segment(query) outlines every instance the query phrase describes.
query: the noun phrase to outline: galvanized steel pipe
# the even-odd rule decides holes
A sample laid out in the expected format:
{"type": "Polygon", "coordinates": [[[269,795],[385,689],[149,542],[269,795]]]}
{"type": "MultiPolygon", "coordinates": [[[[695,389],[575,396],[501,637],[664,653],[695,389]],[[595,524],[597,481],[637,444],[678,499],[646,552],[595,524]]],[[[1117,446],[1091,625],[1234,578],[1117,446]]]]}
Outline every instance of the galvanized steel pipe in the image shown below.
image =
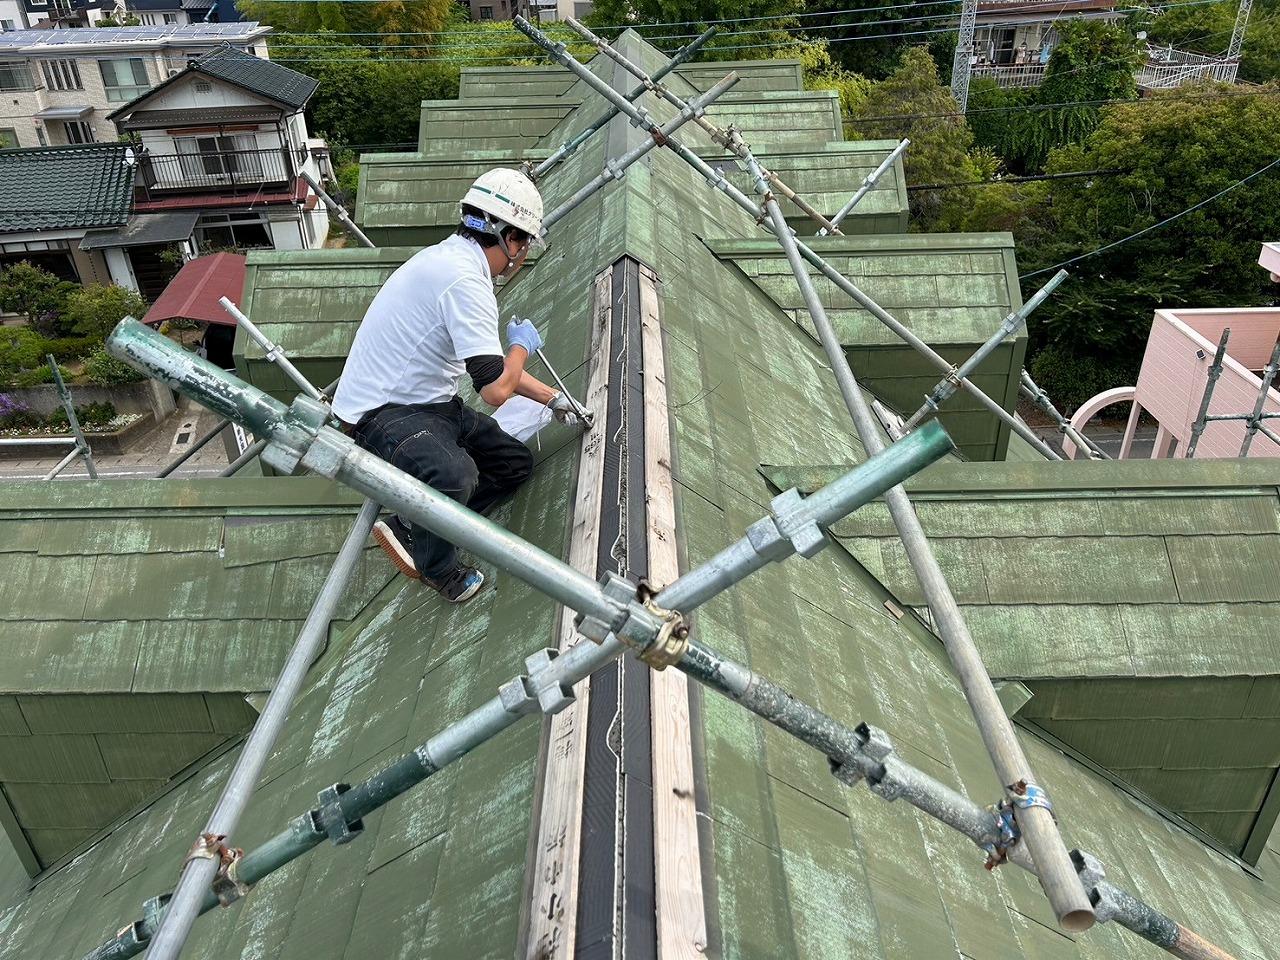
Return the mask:
{"type": "MultiPolygon", "coordinates": [[[[685,109],[685,102],[659,82],[660,74],[649,76],[644,70],[574,18],[570,17],[564,21],[580,35],[642,82],[642,86],[680,109],[685,109]]],[[[829,220],[820,212],[799,195],[771,170],[763,170],[773,187],[819,225],[823,231],[837,234],[841,233],[835,220],[829,220]]],[[[697,123],[715,143],[739,156],[728,132],[704,117],[699,117],[697,123]]],[[[517,22],[516,27],[532,37],[521,23],[517,22]]]]}
{"type": "Polygon", "coordinates": [[[739,75],[732,71],[704,93],[690,102],[685,110],[662,127],[646,116],[638,124],[650,134],[650,138],[637,145],[617,159],[608,159],[602,172],[544,217],[542,230],[544,234],[557,222],[606,185],[623,177],[630,166],[656,147],[676,130],[699,115],[706,105],[712,102],[739,82],[739,75]]]}
{"type": "MultiPolygon", "coordinates": [[[[378,503],[366,500],[337,556],[262,711],[242,747],[234,767],[202,833],[231,838],[254,791],[308,671],[323,646],[340,599],[361,556],[379,512],[378,503]]],[[[152,960],[174,960],[179,956],[219,868],[218,860],[195,858],[186,863],[150,948],[152,960]]]]}
{"type": "MultiPolygon", "coordinates": [[[[1023,792],[1014,785],[1037,782],[994,689],[955,600],[904,489],[898,485],[884,495],[904,547],[936,621],[942,639],[1001,783],[1011,798],[1023,792]]],[[[873,456],[884,448],[878,424],[854,377],[811,280],[793,236],[756,163],[748,151],[748,163],[828,358],[847,408],[866,451],[873,456]]],[[[1037,866],[1037,875],[1061,926],[1070,931],[1086,930],[1095,922],[1095,914],[1076,875],[1050,810],[1037,805],[1020,808],[1016,816],[1025,842],[1037,866]]]]}
{"type": "MultiPolygon", "coordinates": [[[[616,107],[611,107],[589,125],[587,129],[570,141],[561,145],[555,152],[529,171],[530,178],[535,182],[557,164],[570,155],[589,138],[620,113],[616,107]]],[[[655,80],[665,76],[678,66],[691,58],[716,32],[716,27],[712,26],[679,51],[658,71],[653,75],[655,80]]],[[[631,103],[648,89],[644,84],[640,84],[624,96],[631,103]]]]}
{"type": "MultiPolygon", "coordinates": [[[[854,284],[804,244],[792,238],[803,257],[833,283],[944,373],[950,373],[952,365],[854,284]]],[[[516,26],[553,57],[639,125],[652,122],[645,111],[636,108],[569,54],[563,44],[556,43],[518,16],[516,26]]],[[[777,236],[778,228],[769,222],[766,212],[748,198],[722,175],[672,136],[664,144],[702,175],[710,187],[721,191],[759,223],[777,236]]],[[[1058,460],[1063,459],[1025,425],[966,378],[960,382],[979,402],[1047,459],[1058,460]]]]}

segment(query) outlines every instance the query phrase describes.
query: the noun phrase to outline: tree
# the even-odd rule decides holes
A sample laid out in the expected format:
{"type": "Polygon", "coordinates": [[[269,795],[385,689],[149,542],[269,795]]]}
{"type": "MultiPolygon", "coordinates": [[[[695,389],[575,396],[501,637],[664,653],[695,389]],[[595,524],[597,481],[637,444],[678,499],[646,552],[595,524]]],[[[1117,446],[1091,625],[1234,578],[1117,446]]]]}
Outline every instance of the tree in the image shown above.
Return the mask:
{"type": "Polygon", "coordinates": [[[718,0],[598,0],[591,15],[584,21],[607,37],[615,36],[623,26],[634,28],[662,49],[672,51],[705,30],[710,23],[728,21],[720,24],[717,35],[703,48],[699,59],[758,59],[772,56],[772,48],[795,43],[796,14],[806,8],[803,0],[736,0],[731,6],[718,0]]]}
{"type": "Polygon", "coordinates": [[[47,335],[55,332],[58,320],[65,308],[68,297],[78,286],[68,281],[60,280],[57,276],[26,261],[22,261],[0,271],[0,309],[9,312],[23,314],[31,325],[47,335]]]}
{"type": "MultiPolygon", "coordinates": [[[[921,32],[947,24],[958,13],[954,3],[920,3],[904,4],[897,0],[875,0],[874,4],[851,4],[843,0],[817,0],[807,5],[806,12],[825,15],[805,16],[804,29],[816,37],[820,37],[831,43],[833,60],[842,68],[874,80],[885,79],[895,70],[905,50],[921,42],[921,32]]],[[[955,33],[947,30],[928,43],[944,83],[949,83],[951,62],[955,47],[955,33]]]]}
{"type": "Polygon", "coordinates": [[[459,16],[456,5],[450,0],[373,0],[369,2],[353,2],[349,0],[238,0],[237,6],[246,18],[266,23],[288,33],[307,35],[326,30],[340,36],[353,33],[349,42],[366,43],[370,46],[409,46],[427,50],[437,39],[436,35],[459,16]]]}
{"type": "MultiPolygon", "coordinates": [[[[900,66],[889,78],[873,85],[852,119],[852,128],[865,139],[911,139],[911,144],[903,162],[909,184],[930,185],[978,180],[982,173],[968,153],[974,139],[949,89],[941,85],[936,66],[925,47],[915,47],[904,52],[900,66]]],[[[953,190],[916,191],[912,196],[914,225],[921,230],[960,230],[965,222],[964,197],[953,190]]]]}
{"type": "Polygon", "coordinates": [[[115,284],[107,285],[95,284],[79,288],[69,296],[63,316],[63,323],[76,335],[104,340],[121,319],[129,315],[141,320],[147,309],[147,302],[135,291],[126,289],[115,284]]]}
{"type": "MultiPolygon", "coordinates": [[[[1070,146],[1052,153],[1047,168],[1050,173],[1118,169],[1119,175],[1051,181],[1049,202],[1042,214],[1040,242],[1022,247],[1022,267],[1031,270],[1096,250],[1178,215],[1267,166],[1280,156],[1280,86],[1274,83],[1250,89],[1221,85],[1156,94],[1137,103],[1112,106],[1083,146],[1070,146]]],[[[1259,242],[1280,235],[1280,168],[1274,168],[1177,220],[1072,267],[1074,276],[1031,317],[1032,349],[1054,348],[1056,355],[1084,364],[1123,364],[1135,371],[1143,351],[1153,308],[1184,305],[1199,307],[1264,306],[1276,303],[1275,286],[1257,264],[1259,242]]]]}

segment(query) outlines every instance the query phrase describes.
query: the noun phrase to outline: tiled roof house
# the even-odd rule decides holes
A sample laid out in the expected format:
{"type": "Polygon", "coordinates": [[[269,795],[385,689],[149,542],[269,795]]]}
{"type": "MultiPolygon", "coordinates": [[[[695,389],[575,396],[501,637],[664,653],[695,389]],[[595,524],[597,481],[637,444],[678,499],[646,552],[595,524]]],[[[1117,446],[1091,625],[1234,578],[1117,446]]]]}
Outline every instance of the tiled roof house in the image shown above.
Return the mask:
{"type": "MultiPolygon", "coordinates": [[[[514,726],[368,817],[353,842],[320,847],[269,874],[243,900],[200,919],[182,955],[188,958],[794,958],[1154,958],[1167,954],[1111,922],[1077,934],[1060,930],[1034,878],[1011,867],[985,872],[981,850],[934,819],[833,779],[826,759],[719,696],[626,659],[597,673],[567,712],[514,726]]],[[[1068,841],[1101,859],[1110,879],[1242,960],[1280,956],[1280,842],[1276,837],[1280,657],[1268,623],[1275,602],[1280,469],[1270,462],[1036,463],[1020,443],[960,407],[942,417],[974,464],[948,458],[907,484],[1068,841]]],[[[141,916],[144,902],[168,890],[214,802],[257,701],[360,501],[317,478],[11,487],[0,501],[10,665],[0,671],[0,821],[0,957],[80,958],[141,916]]],[[[677,156],[657,149],[555,226],[549,248],[500,293],[503,309],[536,319],[546,331],[548,355],[576,393],[608,381],[593,432],[544,431],[532,480],[494,516],[503,527],[595,576],[605,568],[669,579],[737,540],[782,488],[811,491],[863,456],[778,249],[677,156]],[[648,444],[670,444],[651,466],[665,482],[646,481],[648,444]],[[599,503],[599,524],[578,524],[583,499],[599,503]]],[[[319,790],[363,779],[493,697],[535,651],[567,638],[557,603],[485,564],[491,587],[458,609],[400,578],[375,555],[364,559],[232,843],[252,850],[316,806],[319,790]]],[[[821,554],[768,567],[697,611],[695,635],[851,726],[863,720],[887,731],[900,757],[982,804],[998,800],[1001,788],[882,508],[874,504],[835,525],[821,554]]],[[[467,73],[460,105],[424,103],[424,150],[365,164],[358,220],[407,246],[251,254],[243,308],[317,384],[336,375],[364,307],[388,272],[451,222],[460,184],[485,167],[544,157],[599,117],[601,101],[558,69],[505,70],[502,95],[467,73]]],[[[807,240],[934,344],[962,358],[1020,302],[1008,236],[899,236],[884,225],[906,209],[899,165],[847,224],[849,236],[807,240]]],[[[738,121],[758,154],[830,214],[892,145],[842,144],[835,96],[802,91],[794,66],[737,64],[745,82],[709,111],[719,122],[738,121]]],[[[820,288],[855,370],[908,414],[933,381],[834,289],[820,288]]],[[[541,183],[553,209],[645,134],[616,118],[541,183]]],[[[1017,338],[979,374],[991,395],[1012,400],[1024,344],[1017,338]]],[[[246,343],[239,373],[286,400],[294,394],[246,343]]],[[[669,81],[686,96],[732,66],[690,66],[669,81]]],[[[663,57],[630,33],[617,44],[651,70],[663,57]]],[[[740,181],[746,176],[692,131],[683,139],[740,181]]],[[[590,69],[623,92],[635,82],[599,57],[590,69]]]]}

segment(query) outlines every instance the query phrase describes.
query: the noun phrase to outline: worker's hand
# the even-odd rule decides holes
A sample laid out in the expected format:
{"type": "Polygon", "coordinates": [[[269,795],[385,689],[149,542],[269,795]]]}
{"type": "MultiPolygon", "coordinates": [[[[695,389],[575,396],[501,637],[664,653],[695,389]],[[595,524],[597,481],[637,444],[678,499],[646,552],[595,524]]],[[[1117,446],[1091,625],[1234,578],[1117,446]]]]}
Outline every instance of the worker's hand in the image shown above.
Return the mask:
{"type": "Polygon", "coordinates": [[[507,329],[508,347],[523,346],[531,357],[543,347],[544,343],[532,321],[513,318],[509,323],[507,329]]]}
{"type": "Polygon", "coordinates": [[[557,393],[549,403],[548,407],[557,421],[568,426],[577,426],[582,422],[573,405],[565,393],[557,393]]]}

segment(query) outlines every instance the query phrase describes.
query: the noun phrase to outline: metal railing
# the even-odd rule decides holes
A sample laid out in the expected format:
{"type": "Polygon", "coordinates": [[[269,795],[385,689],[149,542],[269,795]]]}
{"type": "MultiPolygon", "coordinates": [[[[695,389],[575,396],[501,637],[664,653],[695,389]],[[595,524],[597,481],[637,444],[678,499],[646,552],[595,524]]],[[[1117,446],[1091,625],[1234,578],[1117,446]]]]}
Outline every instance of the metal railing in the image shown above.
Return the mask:
{"type": "Polygon", "coordinates": [[[1235,83],[1240,63],[1178,51],[1174,51],[1179,60],[1175,62],[1164,62],[1148,61],[1134,73],[1138,88],[1147,90],[1164,89],[1173,89],[1188,83],[1207,81],[1235,83]]]}
{"type": "Polygon", "coordinates": [[[1000,87],[1013,88],[1025,88],[1038,86],[1044,81],[1047,65],[1038,62],[1030,63],[998,64],[989,62],[973,64],[971,77],[992,77],[1000,87]]]}
{"type": "Polygon", "coordinates": [[[272,148],[255,150],[166,154],[144,154],[139,163],[139,184],[148,190],[182,190],[253,186],[286,182],[295,174],[289,148],[272,148]]]}

